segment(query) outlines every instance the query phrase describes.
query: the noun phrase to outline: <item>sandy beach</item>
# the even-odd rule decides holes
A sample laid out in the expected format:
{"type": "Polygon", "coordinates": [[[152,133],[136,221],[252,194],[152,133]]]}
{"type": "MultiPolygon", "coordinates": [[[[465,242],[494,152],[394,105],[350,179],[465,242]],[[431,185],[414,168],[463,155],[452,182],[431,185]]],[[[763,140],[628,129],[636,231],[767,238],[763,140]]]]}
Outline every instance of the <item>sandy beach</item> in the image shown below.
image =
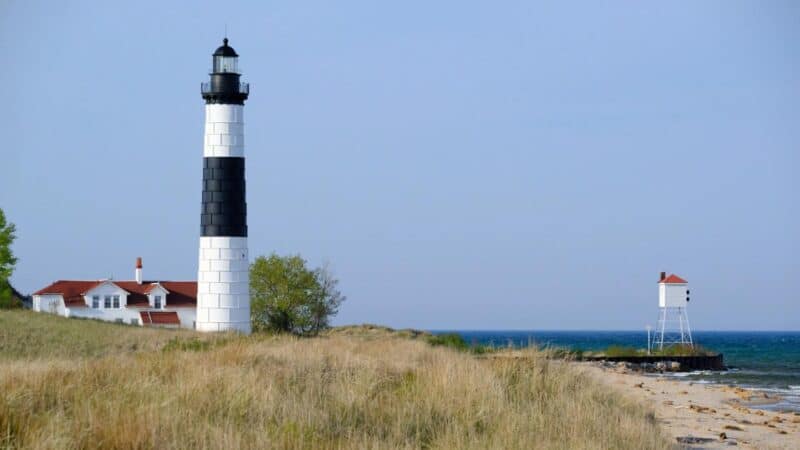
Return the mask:
{"type": "Polygon", "coordinates": [[[741,448],[764,449],[800,449],[800,413],[780,413],[758,409],[754,405],[772,402],[776,399],[734,387],[693,383],[663,376],[647,375],[623,369],[603,368],[591,363],[575,363],[609,386],[620,391],[624,395],[634,396],[653,406],[657,420],[675,439],[688,437],[697,438],[693,443],[686,442],[686,446],[692,448],[728,448],[735,445],[741,448]]]}

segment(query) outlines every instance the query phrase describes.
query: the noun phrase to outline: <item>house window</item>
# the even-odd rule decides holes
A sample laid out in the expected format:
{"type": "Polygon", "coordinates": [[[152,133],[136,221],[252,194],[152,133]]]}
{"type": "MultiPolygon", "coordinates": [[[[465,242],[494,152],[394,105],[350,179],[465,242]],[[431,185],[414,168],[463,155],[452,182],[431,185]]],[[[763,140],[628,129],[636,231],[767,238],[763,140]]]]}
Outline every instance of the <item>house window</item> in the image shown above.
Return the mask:
{"type": "Polygon", "coordinates": [[[116,308],[120,308],[120,296],[118,295],[114,295],[113,298],[113,307],[116,308]]]}
{"type": "Polygon", "coordinates": [[[161,298],[163,298],[159,295],[155,295],[157,296],[154,296],[154,308],[159,309],[161,309],[161,298]]]}
{"type": "Polygon", "coordinates": [[[100,305],[100,297],[96,295],[92,297],[92,308],[97,309],[99,309],[100,305]]]}
{"type": "Polygon", "coordinates": [[[111,308],[112,303],[111,297],[110,295],[106,295],[105,297],[104,295],[104,308],[111,308]]]}

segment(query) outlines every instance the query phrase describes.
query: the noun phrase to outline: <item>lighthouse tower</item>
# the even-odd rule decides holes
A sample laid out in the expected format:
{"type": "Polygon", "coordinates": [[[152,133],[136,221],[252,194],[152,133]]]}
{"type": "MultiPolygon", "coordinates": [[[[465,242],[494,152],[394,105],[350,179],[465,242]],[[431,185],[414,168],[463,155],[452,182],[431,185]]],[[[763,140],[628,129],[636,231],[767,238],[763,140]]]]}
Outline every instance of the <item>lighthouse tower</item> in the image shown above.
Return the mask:
{"type": "Polygon", "coordinates": [[[241,82],[238,67],[238,55],[225,38],[222,45],[213,54],[213,63],[209,82],[202,83],[201,91],[205,104],[205,134],[203,154],[203,178],[197,295],[196,329],[202,331],[220,331],[233,330],[250,334],[249,263],[247,237],[243,116],[243,105],[249,94],[249,85],[241,82]]]}
{"type": "Polygon", "coordinates": [[[659,318],[656,333],[656,345],[660,350],[669,345],[682,345],[693,347],[693,341],[688,319],[687,307],[689,300],[688,282],[675,274],[667,276],[665,272],[661,272],[659,283],[659,318]]]}

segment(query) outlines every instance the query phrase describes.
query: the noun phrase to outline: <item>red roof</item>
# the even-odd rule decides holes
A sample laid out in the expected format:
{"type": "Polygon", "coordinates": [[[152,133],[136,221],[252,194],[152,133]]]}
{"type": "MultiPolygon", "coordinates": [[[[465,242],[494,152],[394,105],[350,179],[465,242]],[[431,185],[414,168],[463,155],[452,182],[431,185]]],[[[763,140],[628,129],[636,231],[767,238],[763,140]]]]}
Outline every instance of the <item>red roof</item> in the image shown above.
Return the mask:
{"type": "Polygon", "coordinates": [[[674,274],[670,275],[664,279],[659,281],[659,283],[670,284],[685,284],[689,283],[685,280],[674,274]]]}
{"type": "MultiPolygon", "coordinates": [[[[115,285],[128,292],[127,303],[128,307],[150,307],[147,295],[158,283],[168,291],[166,302],[167,307],[196,307],[197,283],[193,281],[144,281],[141,285],[134,281],[123,281],[107,280],[115,285]]],[[[33,294],[38,295],[52,294],[63,296],[66,307],[75,307],[86,306],[83,298],[83,294],[106,281],[59,280],[33,294]]]]}
{"type": "Polygon", "coordinates": [[[168,306],[173,307],[179,307],[183,306],[188,307],[195,307],[197,303],[197,282],[193,281],[165,281],[159,283],[170,293],[167,295],[168,299],[168,306]]]}
{"type": "Polygon", "coordinates": [[[67,307],[74,306],[86,306],[83,298],[83,294],[103,282],[101,281],[83,281],[59,280],[44,288],[36,292],[32,295],[42,295],[53,294],[62,296],[67,307]]]}
{"type": "Polygon", "coordinates": [[[171,311],[141,311],[140,315],[143,325],[180,325],[180,321],[177,312],[171,311]]]}

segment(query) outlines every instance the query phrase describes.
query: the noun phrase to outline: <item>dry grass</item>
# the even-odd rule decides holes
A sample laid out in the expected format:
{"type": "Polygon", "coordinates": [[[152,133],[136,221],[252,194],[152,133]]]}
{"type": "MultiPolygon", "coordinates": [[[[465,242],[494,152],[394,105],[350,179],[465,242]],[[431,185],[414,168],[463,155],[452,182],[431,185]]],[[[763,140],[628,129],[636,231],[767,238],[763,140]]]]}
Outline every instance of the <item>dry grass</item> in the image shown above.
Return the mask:
{"type": "MultiPolygon", "coordinates": [[[[76,339],[108,338],[116,352],[81,352],[75,356],[69,349],[5,353],[21,344],[0,343],[0,447],[51,448],[462,448],[490,449],[541,448],[665,448],[669,445],[647,409],[608,392],[567,364],[547,360],[541,352],[527,352],[524,358],[482,359],[387,333],[372,333],[365,339],[352,332],[311,339],[260,336],[231,337],[208,346],[166,344],[171,338],[194,339],[195,334],[134,328],[75,321],[85,332],[76,339]],[[140,342],[136,350],[125,350],[125,340],[140,342]],[[109,334],[105,328],[111,326],[117,332],[109,334]]],[[[66,347],[72,345],[61,325],[42,329],[36,345],[66,347]]],[[[22,326],[32,313],[0,311],[0,325],[22,326]]],[[[16,340],[17,333],[6,329],[1,336],[3,340],[16,340]]],[[[37,316],[34,321],[64,321],[58,318],[37,316]]]]}
{"type": "Polygon", "coordinates": [[[197,336],[202,339],[209,339],[213,337],[182,330],[153,329],[92,320],[71,319],[23,310],[0,310],[0,361],[11,358],[36,358],[40,359],[55,358],[71,359],[78,357],[93,357],[125,353],[156,350],[175,337],[184,337],[197,336]]]}

